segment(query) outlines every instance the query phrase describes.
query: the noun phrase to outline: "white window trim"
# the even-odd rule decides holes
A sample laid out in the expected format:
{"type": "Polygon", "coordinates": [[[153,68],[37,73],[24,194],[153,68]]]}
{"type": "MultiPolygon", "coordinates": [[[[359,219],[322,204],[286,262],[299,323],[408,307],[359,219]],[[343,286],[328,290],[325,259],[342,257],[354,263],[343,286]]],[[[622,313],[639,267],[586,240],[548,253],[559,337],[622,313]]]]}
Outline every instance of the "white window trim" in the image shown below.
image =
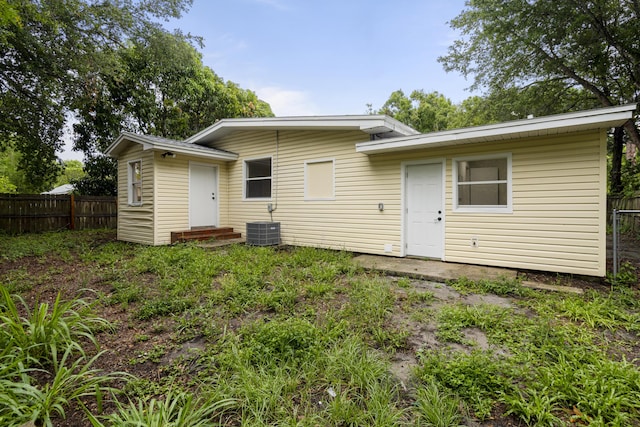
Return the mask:
{"type": "Polygon", "coordinates": [[[243,178],[242,185],[243,189],[242,198],[243,201],[271,201],[273,196],[274,186],[274,161],[272,155],[265,156],[260,156],[249,158],[243,159],[243,178]],[[271,197],[247,197],[246,192],[246,183],[248,179],[248,171],[247,162],[261,160],[264,159],[271,159],[271,173],[270,177],[271,181],[271,197]]]}
{"type": "MultiPolygon", "coordinates": [[[[513,213],[512,196],[512,153],[509,152],[505,153],[498,153],[487,155],[463,157],[457,157],[452,159],[452,186],[453,212],[460,213],[498,213],[509,214],[513,213]],[[507,158],[507,206],[485,205],[481,205],[470,207],[462,207],[458,206],[458,161],[468,161],[494,159],[502,159],[507,158]]],[[[479,181],[475,184],[494,184],[505,183],[501,180],[499,181],[479,181]]]]}
{"type": "Polygon", "coordinates": [[[335,173],[336,165],[336,158],[323,158],[319,159],[308,160],[304,162],[304,201],[336,201],[335,192],[335,185],[336,177],[335,173]],[[332,192],[333,196],[325,198],[311,197],[308,196],[307,168],[309,164],[321,163],[325,163],[327,162],[332,162],[332,175],[333,173],[332,182],[332,192]]]}
{"type": "Polygon", "coordinates": [[[127,163],[127,169],[128,178],[127,183],[128,205],[131,206],[143,206],[143,187],[142,164],[142,159],[135,159],[137,160],[132,160],[127,163]],[[132,165],[139,162],[140,166],[140,179],[139,184],[141,192],[139,193],[141,194],[140,201],[134,201],[134,197],[133,186],[134,182],[133,171],[132,165]]]}

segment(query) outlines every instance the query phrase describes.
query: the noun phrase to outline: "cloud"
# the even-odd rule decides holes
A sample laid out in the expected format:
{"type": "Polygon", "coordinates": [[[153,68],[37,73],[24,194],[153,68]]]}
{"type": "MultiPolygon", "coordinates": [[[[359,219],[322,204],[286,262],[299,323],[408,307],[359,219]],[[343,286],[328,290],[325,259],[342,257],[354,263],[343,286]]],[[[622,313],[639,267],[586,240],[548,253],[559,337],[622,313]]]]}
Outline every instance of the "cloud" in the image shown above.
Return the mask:
{"type": "Polygon", "coordinates": [[[292,90],[274,86],[257,88],[255,91],[259,98],[270,104],[272,110],[276,116],[297,116],[318,115],[318,108],[311,99],[311,95],[309,92],[292,90]]]}

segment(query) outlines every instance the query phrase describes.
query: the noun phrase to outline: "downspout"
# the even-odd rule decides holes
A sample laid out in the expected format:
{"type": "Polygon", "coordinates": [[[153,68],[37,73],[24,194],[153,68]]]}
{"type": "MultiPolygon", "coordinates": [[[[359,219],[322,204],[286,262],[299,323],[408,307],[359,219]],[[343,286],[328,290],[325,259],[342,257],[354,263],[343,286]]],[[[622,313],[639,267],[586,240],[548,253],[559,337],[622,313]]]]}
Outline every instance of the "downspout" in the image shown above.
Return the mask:
{"type": "Polygon", "coordinates": [[[276,130],[275,139],[276,144],[275,157],[275,161],[273,167],[273,179],[275,179],[274,192],[274,198],[275,204],[269,203],[267,207],[270,217],[270,221],[273,222],[273,212],[277,209],[278,205],[278,188],[279,174],[278,176],[279,168],[278,166],[279,162],[279,132],[280,131],[276,130]]]}

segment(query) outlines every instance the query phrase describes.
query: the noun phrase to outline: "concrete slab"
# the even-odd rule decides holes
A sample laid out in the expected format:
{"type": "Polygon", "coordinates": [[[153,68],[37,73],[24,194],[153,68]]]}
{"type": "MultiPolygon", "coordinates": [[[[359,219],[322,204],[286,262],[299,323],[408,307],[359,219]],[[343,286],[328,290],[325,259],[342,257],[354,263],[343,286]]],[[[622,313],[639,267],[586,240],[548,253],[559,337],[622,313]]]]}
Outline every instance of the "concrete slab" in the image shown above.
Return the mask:
{"type": "Polygon", "coordinates": [[[494,280],[502,277],[515,279],[517,275],[517,271],[504,268],[482,266],[442,262],[442,261],[408,258],[398,258],[382,256],[368,255],[360,255],[352,259],[356,264],[366,269],[378,270],[388,274],[398,274],[428,280],[443,282],[464,277],[474,280],[489,279],[494,280]]]}

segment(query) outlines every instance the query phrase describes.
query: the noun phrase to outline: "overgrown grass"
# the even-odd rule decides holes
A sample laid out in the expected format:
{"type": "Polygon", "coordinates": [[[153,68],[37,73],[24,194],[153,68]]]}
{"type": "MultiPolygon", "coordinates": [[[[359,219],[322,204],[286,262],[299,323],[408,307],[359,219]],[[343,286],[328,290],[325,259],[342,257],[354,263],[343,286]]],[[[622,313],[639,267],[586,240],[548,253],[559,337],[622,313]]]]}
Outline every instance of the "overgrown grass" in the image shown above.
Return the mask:
{"type": "Polygon", "coordinates": [[[433,292],[413,288],[413,280],[380,276],[356,268],[347,252],[302,248],[273,249],[237,245],[212,251],[190,244],[167,247],[148,247],[108,241],[99,233],[49,234],[5,239],[1,258],[15,267],[0,281],[5,288],[0,304],[3,334],[0,338],[0,425],[19,425],[31,419],[42,422],[64,416],[71,403],[80,399],[116,399],[110,414],[86,409],[92,425],[131,425],[460,426],[467,416],[479,420],[504,417],[530,425],[639,425],[640,363],[637,358],[640,314],[640,292],[631,285],[607,287],[581,295],[566,295],[529,290],[512,280],[482,281],[459,280],[450,284],[462,294],[495,294],[511,300],[509,307],[437,299],[433,292]],[[28,305],[8,292],[34,292],[49,274],[64,275],[64,271],[42,269],[42,275],[33,278],[19,260],[36,256],[59,262],[72,259],[104,308],[126,317],[117,331],[130,331],[130,353],[109,357],[125,357],[124,366],[151,374],[123,382],[120,394],[109,391],[110,376],[94,368],[99,353],[95,331],[110,328],[83,299],[28,305]],[[400,352],[418,361],[408,380],[395,378],[390,366],[400,352]],[[470,329],[486,335],[490,348],[481,348],[465,333],[470,329]],[[177,351],[190,342],[199,343],[191,352],[177,351]],[[424,346],[419,341],[432,332],[436,334],[424,346]]]}

